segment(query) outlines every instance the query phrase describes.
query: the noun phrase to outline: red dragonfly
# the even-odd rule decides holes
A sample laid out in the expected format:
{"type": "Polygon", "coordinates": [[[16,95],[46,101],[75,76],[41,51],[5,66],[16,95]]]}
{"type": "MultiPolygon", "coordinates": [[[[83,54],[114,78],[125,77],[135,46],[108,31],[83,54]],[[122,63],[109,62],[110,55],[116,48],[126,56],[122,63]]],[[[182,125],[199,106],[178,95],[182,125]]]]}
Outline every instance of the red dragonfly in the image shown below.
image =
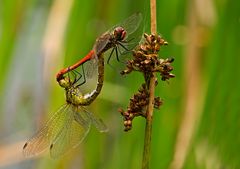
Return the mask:
{"type": "Polygon", "coordinates": [[[139,26],[142,19],[142,17],[141,13],[135,13],[119,24],[118,24],[106,32],[104,33],[99,37],[97,39],[94,45],[92,50],[83,58],[79,60],[79,61],[72,65],[59,71],[56,76],[57,81],[61,80],[63,77],[63,75],[75,69],[84,63],[90,60],[94,59],[104,53],[110,49],[112,49],[112,50],[109,57],[107,61],[108,64],[109,62],[111,57],[115,50],[116,57],[119,62],[119,53],[122,54],[120,51],[120,47],[127,51],[129,51],[130,50],[126,47],[127,43],[131,40],[128,40],[129,35],[136,31],[136,30],[139,26]]]}
{"type": "MultiPolygon", "coordinates": [[[[136,13],[117,26],[100,36],[97,40],[92,50],[85,57],[75,64],[67,68],[61,70],[57,75],[57,80],[60,86],[65,89],[66,95],[66,104],[59,108],[42,128],[30,139],[24,144],[23,151],[24,155],[28,157],[36,155],[49,148],[50,150],[51,157],[56,158],[60,157],[70,150],[78,146],[86,136],[89,130],[92,123],[100,132],[105,132],[108,130],[105,124],[85,107],[91,104],[99,94],[103,86],[104,70],[104,59],[103,55],[108,49],[113,48],[110,55],[109,60],[113,52],[115,51],[118,60],[118,54],[119,46],[126,50],[128,50],[124,45],[128,42],[127,37],[137,29],[141,20],[141,14],[136,13]],[[87,93],[83,93],[81,84],[79,81],[82,76],[76,69],[88,60],[89,66],[94,71],[97,76],[97,84],[95,89],[87,93]],[[73,79],[69,76],[72,72],[73,79]]],[[[85,80],[85,74],[83,68],[83,75],[85,80]]],[[[89,74],[86,74],[89,79],[91,78],[89,74]]]]}

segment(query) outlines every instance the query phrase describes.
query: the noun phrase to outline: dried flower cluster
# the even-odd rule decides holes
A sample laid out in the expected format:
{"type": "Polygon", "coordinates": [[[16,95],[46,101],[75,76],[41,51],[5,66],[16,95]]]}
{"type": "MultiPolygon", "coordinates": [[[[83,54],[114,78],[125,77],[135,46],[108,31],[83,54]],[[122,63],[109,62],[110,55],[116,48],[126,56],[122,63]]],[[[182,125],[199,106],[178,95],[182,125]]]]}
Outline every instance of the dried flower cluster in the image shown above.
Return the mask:
{"type": "Polygon", "coordinates": [[[138,45],[136,48],[133,52],[133,57],[135,57],[131,60],[128,60],[126,67],[126,69],[121,72],[122,75],[127,74],[128,74],[133,71],[139,71],[144,73],[145,75],[150,74],[153,72],[160,72],[161,77],[162,75],[162,80],[166,80],[170,78],[174,77],[174,74],[170,73],[173,69],[171,65],[171,63],[175,60],[172,58],[162,59],[158,58],[158,53],[160,49],[161,46],[169,44],[167,42],[158,35],[149,35],[145,33],[144,36],[145,40],[143,44],[138,45]]]}
{"type": "MultiPolygon", "coordinates": [[[[127,131],[131,129],[132,125],[132,121],[135,117],[140,116],[142,116],[146,118],[145,109],[149,102],[149,93],[147,89],[146,84],[143,84],[140,88],[137,93],[133,95],[134,96],[130,99],[130,103],[126,112],[124,110],[120,108],[118,111],[121,113],[124,118],[124,123],[125,129],[123,130],[127,131]]],[[[154,101],[154,106],[155,108],[159,108],[162,103],[162,102],[159,97],[156,97],[154,101]]]]}
{"type": "MultiPolygon", "coordinates": [[[[158,35],[149,35],[145,33],[144,36],[144,42],[136,47],[133,53],[133,59],[128,61],[126,65],[126,69],[121,72],[122,75],[128,74],[134,71],[138,71],[143,73],[145,78],[145,82],[140,88],[136,94],[134,94],[130,101],[129,105],[126,111],[119,109],[119,111],[122,115],[124,119],[124,123],[125,129],[123,130],[127,131],[131,129],[133,119],[138,116],[146,117],[145,110],[146,112],[146,107],[149,103],[149,96],[148,83],[149,77],[151,77],[153,72],[159,72],[162,80],[164,81],[174,77],[174,74],[170,73],[174,68],[170,65],[174,60],[170,58],[166,59],[161,59],[158,57],[158,53],[162,45],[167,45],[168,43],[158,35]]],[[[162,104],[160,97],[156,97],[154,100],[154,107],[159,109],[162,104]]],[[[156,84],[157,86],[157,79],[156,84]]]]}

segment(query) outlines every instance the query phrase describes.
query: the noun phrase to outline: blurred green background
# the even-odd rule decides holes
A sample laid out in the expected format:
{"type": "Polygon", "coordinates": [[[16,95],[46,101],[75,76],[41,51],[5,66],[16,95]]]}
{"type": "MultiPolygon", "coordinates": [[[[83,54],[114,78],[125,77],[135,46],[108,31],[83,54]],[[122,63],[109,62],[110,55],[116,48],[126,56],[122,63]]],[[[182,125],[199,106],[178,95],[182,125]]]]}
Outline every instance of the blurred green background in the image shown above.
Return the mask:
{"type": "MultiPolygon", "coordinates": [[[[123,131],[123,120],[118,111],[119,107],[126,108],[130,97],[136,91],[143,81],[142,75],[134,73],[126,77],[120,77],[119,72],[122,63],[113,63],[115,70],[106,64],[104,86],[97,100],[88,108],[102,118],[109,128],[109,132],[105,134],[100,133],[93,127],[81,145],[73,151],[62,158],[57,160],[52,160],[47,153],[32,159],[24,159],[21,153],[24,142],[47,120],[49,113],[53,112],[65,102],[64,92],[55,81],[55,75],[58,70],[75,62],[82,57],[91,49],[96,37],[114,25],[135,12],[140,11],[143,15],[142,29],[140,33],[149,32],[149,1],[145,0],[51,0],[0,0],[0,68],[1,72],[0,85],[0,168],[9,169],[21,168],[48,169],[123,169],[134,169],[141,168],[145,120],[140,118],[134,120],[133,129],[127,133],[123,131]]],[[[240,169],[240,163],[240,59],[240,1],[234,0],[218,0],[214,1],[204,0],[183,1],[177,0],[170,1],[164,0],[157,0],[157,8],[158,32],[169,42],[169,46],[163,48],[159,55],[164,58],[172,56],[176,59],[173,64],[176,77],[168,82],[159,81],[156,92],[165,102],[160,110],[155,110],[152,140],[151,163],[150,169],[181,169],[240,169]]]]}

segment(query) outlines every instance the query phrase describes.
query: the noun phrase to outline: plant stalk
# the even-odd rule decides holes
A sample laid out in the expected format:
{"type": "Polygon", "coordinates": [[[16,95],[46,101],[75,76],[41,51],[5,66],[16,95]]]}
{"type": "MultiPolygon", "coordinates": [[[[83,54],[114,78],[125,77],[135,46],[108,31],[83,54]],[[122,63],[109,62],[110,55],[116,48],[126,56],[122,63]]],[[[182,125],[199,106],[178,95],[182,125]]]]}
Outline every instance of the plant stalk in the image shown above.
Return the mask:
{"type": "MultiPolygon", "coordinates": [[[[152,119],[154,107],[154,102],[155,84],[156,77],[155,73],[152,73],[151,77],[150,75],[149,85],[148,83],[149,91],[149,105],[147,106],[146,115],[146,124],[145,129],[144,146],[142,163],[142,169],[149,169],[151,149],[151,145],[152,127],[152,119]]],[[[151,32],[152,34],[156,34],[156,0],[150,0],[151,19],[151,32]]]]}

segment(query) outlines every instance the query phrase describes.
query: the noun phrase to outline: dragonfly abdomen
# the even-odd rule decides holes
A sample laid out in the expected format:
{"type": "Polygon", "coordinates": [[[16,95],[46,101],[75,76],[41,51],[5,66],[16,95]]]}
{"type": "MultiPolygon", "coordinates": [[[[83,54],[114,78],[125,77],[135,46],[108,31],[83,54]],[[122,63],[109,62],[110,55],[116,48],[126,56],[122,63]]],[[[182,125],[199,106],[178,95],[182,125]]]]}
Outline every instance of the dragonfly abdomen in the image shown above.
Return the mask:
{"type": "Polygon", "coordinates": [[[104,75],[104,62],[103,53],[101,53],[100,55],[99,53],[98,60],[98,78],[97,85],[96,89],[91,92],[91,93],[84,95],[85,98],[87,103],[88,103],[87,105],[93,102],[97,96],[98,96],[101,91],[103,85],[104,75]]]}
{"type": "Polygon", "coordinates": [[[74,85],[70,85],[70,81],[65,81],[68,79],[63,79],[60,81],[59,81],[61,86],[64,86],[66,90],[66,98],[67,102],[74,105],[78,105],[85,106],[91,104],[96,98],[100,93],[103,85],[104,75],[104,61],[103,54],[100,54],[98,58],[98,76],[97,87],[92,92],[84,94],[81,91],[81,90],[80,86],[75,87],[74,85]]]}

